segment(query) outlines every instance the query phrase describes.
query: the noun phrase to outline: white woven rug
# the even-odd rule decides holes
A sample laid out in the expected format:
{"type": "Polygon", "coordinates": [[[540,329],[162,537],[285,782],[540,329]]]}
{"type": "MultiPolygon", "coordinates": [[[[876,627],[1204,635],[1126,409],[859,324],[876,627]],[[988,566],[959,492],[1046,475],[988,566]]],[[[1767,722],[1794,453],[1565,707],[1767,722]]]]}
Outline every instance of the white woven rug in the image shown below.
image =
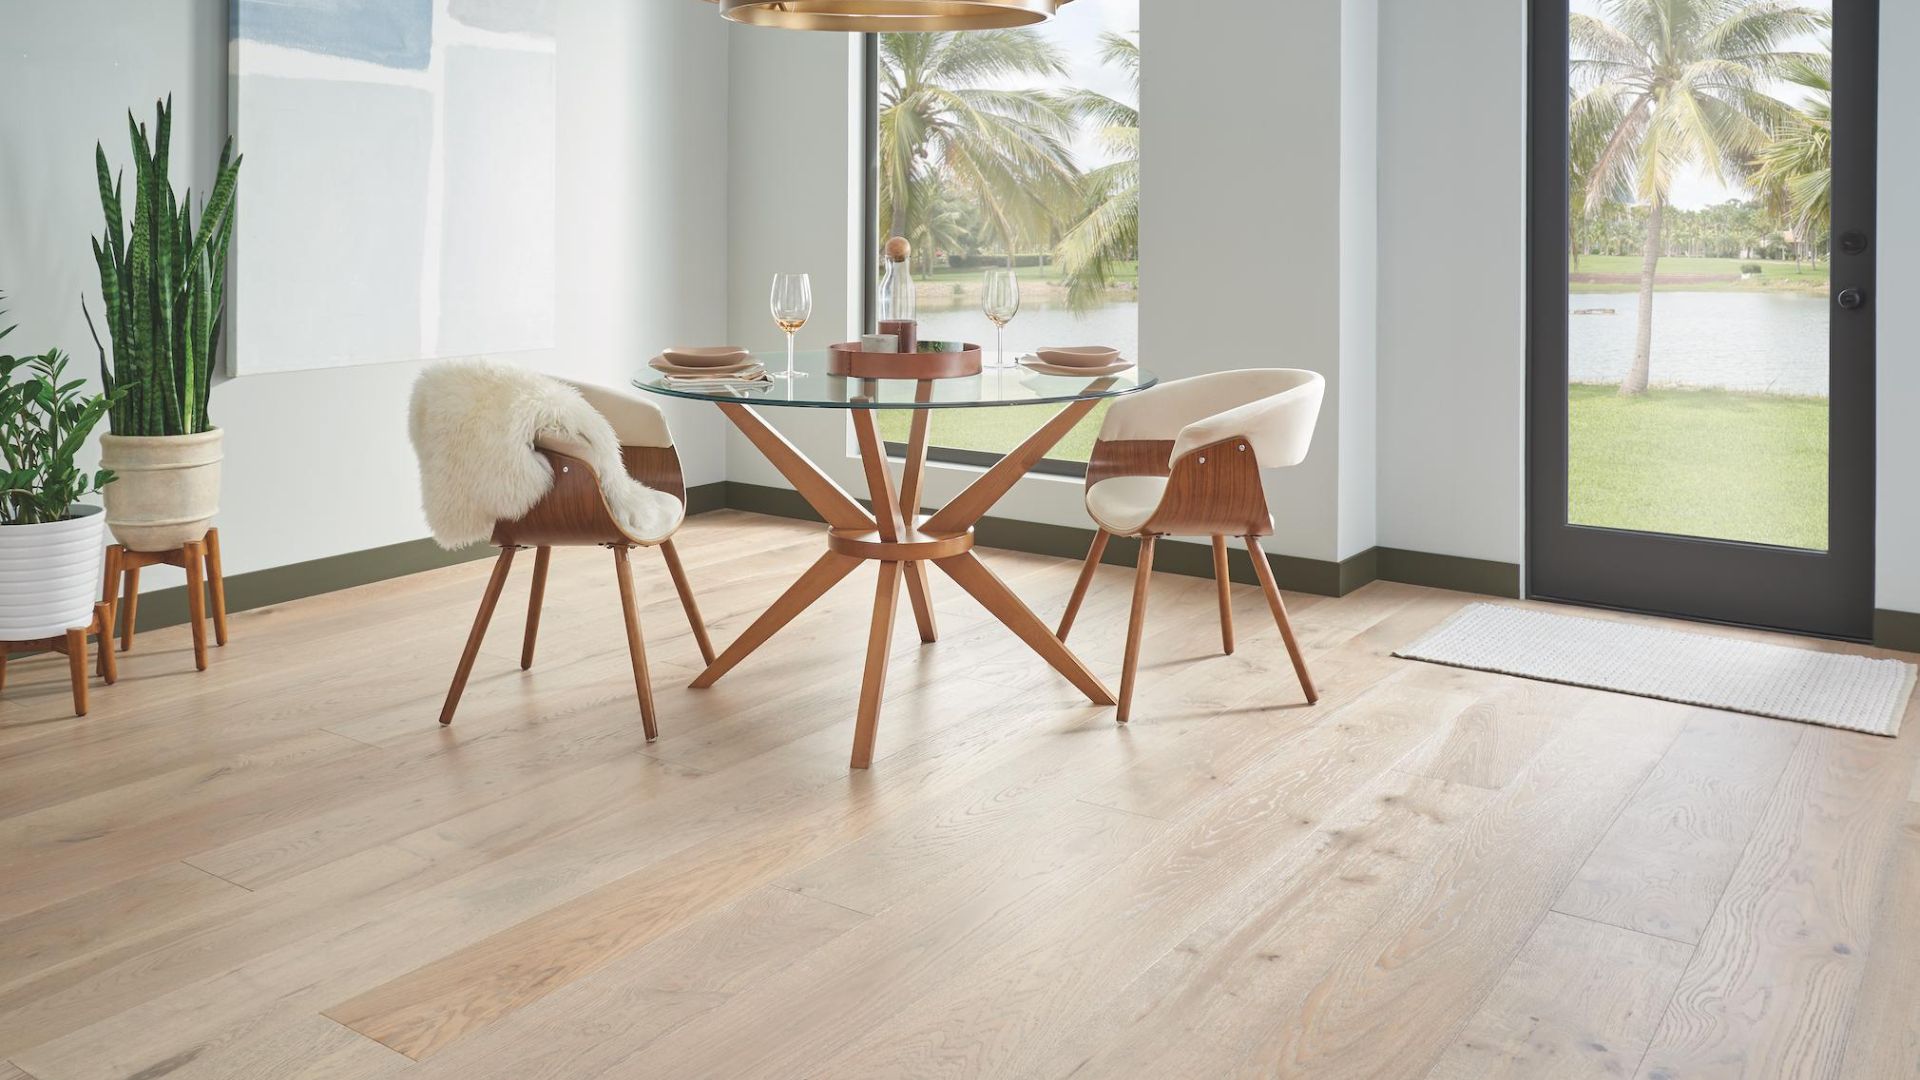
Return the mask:
{"type": "Polygon", "coordinates": [[[1475,602],[1418,641],[1394,653],[1400,657],[1889,736],[1896,736],[1916,678],[1916,666],[1899,661],[1816,651],[1701,633],[1692,633],[1614,620],[1581,617],[1475,602]]]}

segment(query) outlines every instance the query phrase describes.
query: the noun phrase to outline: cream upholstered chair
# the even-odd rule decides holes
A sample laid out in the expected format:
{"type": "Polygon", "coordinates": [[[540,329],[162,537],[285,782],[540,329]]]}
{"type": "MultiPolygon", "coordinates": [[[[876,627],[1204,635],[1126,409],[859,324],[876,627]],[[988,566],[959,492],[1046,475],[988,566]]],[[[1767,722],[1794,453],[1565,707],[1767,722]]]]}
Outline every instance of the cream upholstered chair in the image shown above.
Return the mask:
{"type": "Polygon", "coordinates": [[[535,438],[534,449],[550,462],[553,484],[545,496],[518,520],[496,522],[491,541],[500,551],[440,717],[442,725],[451,723],[517,550],[532,546],[536,553],[521,661],[523,671],[532,664],[552,546],[604,546],[613,552],[628,647],[647,740],[659,734],[628,555],[633,547],[659,547],[706,665],[716,657],[672,538],[684,519],[686,493],[680,460],[664,416],[656,405],[619,390],[557,378],[574,388],[612,427],[628,475],[645,486],[679,501],[679,512],[648,530],[639,530],[613,510],[590,463],[592,448],[566,438],[543,434],[535,438]]]}
{"type": "Polygon", "coordinates": [[[1261,483],[1260,469],[1297,465],[1308,451],[1324,393],[1325,378],[1314,372],[1289,368],[1219,372],[1160,385],[1115,401],[1104,420],[1087,472],[1085,502],[1098,530],[1057,633],[1065,640],[1111,536],[1138,537],[1141,541],[1117,717],[1127,722],[1134,690],[1156,538],[1166,535],[1202,535],[1212,537],[1224,652],[1234,649],[1228,586],[1227,536],[1242,536],[1309,704],[1318,698],[1258,537],[1272,534],[1272,520],[1261,483]]]}

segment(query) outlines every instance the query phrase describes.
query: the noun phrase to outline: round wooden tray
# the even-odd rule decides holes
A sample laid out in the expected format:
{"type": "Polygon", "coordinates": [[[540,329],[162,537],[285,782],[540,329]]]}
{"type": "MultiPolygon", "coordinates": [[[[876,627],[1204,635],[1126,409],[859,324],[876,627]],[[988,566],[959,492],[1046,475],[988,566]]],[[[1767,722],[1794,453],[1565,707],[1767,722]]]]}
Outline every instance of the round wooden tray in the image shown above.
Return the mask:
{"type": "Polygon", "coordinates": [[[829,374],[855,378],[920,379],[960,378],[979,374],[982,370],[982,347],[971,343],[962,343],[965,347],[958,352],[863,353],[860,341],[829,345],[829,374]]]}

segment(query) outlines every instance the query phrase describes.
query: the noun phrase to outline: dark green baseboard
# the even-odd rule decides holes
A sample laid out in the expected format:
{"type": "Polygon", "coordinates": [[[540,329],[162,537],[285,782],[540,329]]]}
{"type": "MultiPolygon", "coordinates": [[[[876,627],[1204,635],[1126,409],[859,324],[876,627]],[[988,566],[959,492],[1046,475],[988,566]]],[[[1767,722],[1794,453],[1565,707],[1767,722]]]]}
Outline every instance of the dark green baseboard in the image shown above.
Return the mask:
{"type": "MultiPolygon", "coordinates": [[[[1341,597],[1377,579],[1499,596],[1519,596],[1520,570],[1513,564],[1376,547],[1340,562],[1268,554],[1276,582],[1286,590],[1341,597]]],[[[231,576],[227,581],[228,609],[234,613],[492,556],[493,548],[479,544],[450,553],[423,539],[231,576]]],[[[988,517],[976,524],[976,536],[981,545],[1069,559],[1083,559],[1093,537],[1093,529],[988,517]]],[[[723,481],[689,490],[689,514],[732,509],[810,521],[820,520],[803,498],[790,489],[723,481]]],[[[1213,572],[1209,545],[1171,540],[1157,548],[1155,570],[1208,578],[1213,572]]],[[[141,594],[138,625],[144,631],[186,622],[187,612],[184,586],[141,594]]],[[[1920,616],[1882,611],[1889,618],[1889,633],[1911,643],[1889,647],[1920,648],[1920,616]]],[[[1235,548],[1230,557],[1230,577],[1239,584],[1259,584],[1246,552],[1235,548]]],[[[1124,542],[1110,545],[1102,562],[1134,567],[1138,545],[1124,542]]]]}
{"type": "Polygon", "coordinates": [[[1517,564],[1392,548],[1375,548],[1378,560],[1377,578],[1383,580],[1507,598],[1519,598],[1522,594],[1521,568],[1517,564]]]}
{"type": "MultiPolygon", "coordinates": [[[[1520,569],[1517,565],[1376,547],[1340,562],[1267,554],[1276,581],[1285,590],[1340,597],[1378,579],[1508,597],[1520,596],[1520,569]]],[[[1094,535],[1093,529],[988,517],[976,525],[977,541],[986,546],[1067,558],[1084,558],[1094,535]]],[[[730,482],[725,487],[728,508],[806,520],[821,520],[798,494],[788,489],[730,482]]],[[[1156,550],[1155,570],[1207,578],[1213,574],[1210,546],[1170,540],[1156,550]]],[[[1230,577],[1239,584],[1259,584],[1246,552],[1235,548],[1230,557],[1230,577]]],[[[1123,542],[1110,545],[1101,562],[1125,567],[1135,566],[1137,544],[1123,542]]]]}
{"type": "MultiPolygon", "coordinates": [[[[422,539],[229,576],[226,581],[227,606],[230,613],[253,609],[493,556],[494,548],[478,544],[454,551],[443,550],[430,539],[422,539]]],[[[184,585],[140,594],[137,627],[141,631],[186,623],[188,616],[184,585]]],[[[691,489],[688,493],[689,513],[694,514],[725,508],[725,484],[717,483],[691,489]]],[[[240,540],[237,535],[224,537],[230,552],[240,540]]]]}
{"type": "Polygon", "coordinates": [[[1883,648],[1911,652],[1920,652],[1920,613],[1880,609],[1875,612],[1873,627],[1873,645],[1883,648]]]}

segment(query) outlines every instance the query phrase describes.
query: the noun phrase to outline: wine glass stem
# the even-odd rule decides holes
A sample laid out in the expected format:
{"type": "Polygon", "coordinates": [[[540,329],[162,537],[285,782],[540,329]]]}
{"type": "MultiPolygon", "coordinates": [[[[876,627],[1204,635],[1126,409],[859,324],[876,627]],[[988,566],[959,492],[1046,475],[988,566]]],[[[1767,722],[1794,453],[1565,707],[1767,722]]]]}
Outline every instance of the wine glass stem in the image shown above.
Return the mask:
{"type": "Polygon", "coordinates": [[[1003,368],[1007,366],[1004,349],[1004,324],[996,321],[996,333],[997,367],[1003,368]]]}
{"type": "Polygon", "coordinates": [[[788,377],[792,377],[795,369],[795,333],[787,330],[787,356],[786,373],[788,377]]]}

